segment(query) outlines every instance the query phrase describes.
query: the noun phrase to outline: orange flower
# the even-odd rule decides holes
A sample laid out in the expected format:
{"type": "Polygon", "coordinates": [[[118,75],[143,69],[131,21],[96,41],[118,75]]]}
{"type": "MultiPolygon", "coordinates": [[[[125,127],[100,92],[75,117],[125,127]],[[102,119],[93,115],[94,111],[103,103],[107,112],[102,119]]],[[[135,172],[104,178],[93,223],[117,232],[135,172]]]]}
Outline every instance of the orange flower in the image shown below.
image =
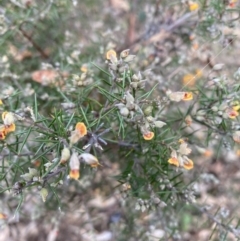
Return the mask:
{"type": "Polygon", "coordinates": [[[231,108],[228,110],[227,111],[228,117],[231,119],[235,119],[239,114],[237,111],[231,108]]]}
{"type": "Polygon", "coordinates": [[[145,140],[149,140],[153,139],[154,135],[154,132],[148,132],[144,134],[143,133],[143,137],[145,140]]]}
{"type": "Polygon", "coordinates": [[[184,143],[181,143],[179,148],[176,152],[176,150],[172,150],[171,154],[171,158],[168,161],[168,163],[174,165],[178,167],[182,167],[188,170],[192,169],[194,165],[193,161],[186,156],[191,153],[191,149],[187,147],[187,143],[183,142],[184,143]]]}
{"type": "Polygon", "coordinates": [[[1,127],[0,125],[0,140],[4,140],[6,137],[6,133],[7,135],[5,128],[6,127],[2,125],[1,127]]]}
{"type": "Polygon", "coordinates": [[[14,123],[11,124],[7,126],[5,126],[5,131],[7,135],[9,133],[15,131],[16,127],[14,123]]]}
{"type": "Polygon", "coordinates": [[[106,59],[111,60],[111,58],[116,58],[117,56],[116,52],[112,49],[108,51],[107,51],[106,55],[106,59]]]}
{"type": "Polygon", "coordinates": [[[183,99],[184,101],[188,101],[193,99],[193,95],[192,92],[185,92],[184,95],[183,99]]]}
{"type": "Polygon", "coordinates": [[[78,180],[80,176],[80,174],[79,169],[75,169],[77,170],[70,170],[69,177],[72,179],[78,180]]]}
{"type": "Polygon", "coordinates": [[[199,44],[196,42],[192,44],[192,48],[193,50],[197,50],[199,48],[199,44]]]}
{"type": "Polygon", "coordinates": [[[73,154],[71,156],[69,163],[70,168],[70,172],[69,174],[70,178],[77,180],[80,176],[80,171],[79,173],[80,168],[80,164],[77,153],[73,152],[73,154]]]}
{"type": "Polygon", "coordinates": [[[192,160],[187,158],[188,159],[185,158],[183,166],[186,170],[189,170],[193,168],[194,166],[194,164],[192,160]]]}
{"type": "Polygon", "coordinates": [[[78,122],[76,125],[75,130],[79,133],[81,137],[85,136],[87,133],[87,129],[84,123],[82,122],[78,122]]]}
{"type": "Polygon", "coordinates": [[[8,112],[6,111],[2,113],[2,118],[4,125],[12,125],[10,124],[14,123],[14,116],[12,112],[8,112]]]}
{"type": "Polygon", "coordinates": [[[168,161],[168,163],[176,166],[179,167],[179,162],[177,158],[175,157],[171,157],[168,161]]]}
{"type": "Polygon", "coordinates": [[[73,146],[71,145],[76,143],[83,137],[87,134],[87,129],[84,123],[82,122],[78,122],[75,127],[75,130],[71,132],[71,136],[69,138],[70,142],[70,146],[73,146]]]}
{"type": "Polygon", "coordinates": [[[6,219],[7,217],[7,215],[3,213],[0,213],[0,219],[6,219]]]}
{"type": "Polygon", "coordinates": [[[237,0],[230,0],[228,5],[230,8],[234,8],[236,6],[237,0]]]}
{"type": "Polygon", "coordinates": [[[213,154],[214,153],[210,150],[206,149],[204,153],[203,153],[205,157],[211,157],[213,154]]]}
{"type": "Polygon", "coordinates": [[[36,167],[40,167],[41,163],[41,161],[39,160],[35,160],[33,163],[34,166],[36,167]]]}

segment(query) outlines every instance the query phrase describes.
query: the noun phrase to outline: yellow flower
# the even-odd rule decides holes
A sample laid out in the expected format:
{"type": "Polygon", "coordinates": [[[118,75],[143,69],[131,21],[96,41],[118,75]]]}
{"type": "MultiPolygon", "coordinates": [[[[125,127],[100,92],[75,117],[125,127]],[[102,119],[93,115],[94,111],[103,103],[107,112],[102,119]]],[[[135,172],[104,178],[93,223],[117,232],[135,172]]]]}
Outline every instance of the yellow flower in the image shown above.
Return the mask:
{"type": "Polygon", "coordinates": [[[189,10],[191,11],[195,11],[199,9],[199,4],[195,2],[190,2],[189,5],[189,10]]]}
{"type": "Polygon", "coordinates": [[[194,164],[192,160],[186,157],[185,158],[183,166],[186,170],[189,170],[193,168],[194,166],[194,164]]]}
{"type": "Polygon", "coordinates": [[[174,165],[178,167],[182,167],[188,170],[192,169],[194,165],[193,161],[186,156],[188,154],[191,152],[191,149],[187,148],[187,142],[186,144],[185,142],[181,144],[179,149],[178,151],[174,150],[173,149],[171,153],[171,157],[168,161],[168,163],[174,165]]]}
{"type": "Polygon", "coordinates": [[[239,111],[240,109],[240,105],[239,101],[234,101],[232,104],[232,109],[236,111],[239,111]]]}
{"type": "Polygon", "coordinates": [[[149,132],[143,134],[143,138],[146,140],[152,140],[154,136],[154,132],[149,131],[149,132]]]}
{"type": "Polygon", "coordinates": [[[193,95],[192,92],[185,92],[184,95],[183,99],[184,101],[188,101],[193,99],[193,95]]]}
{"type": "Polygon", "coordinates": [[[190,86],[190,87],[194,86],[196,81],[196,77],[192,74],[187,74],[183,76],[182,82],[184,86],[190,86]]]}
{"type": "Polygon", "coordinates": [[[106,55],[106,59],[111,60],[112,58],[116,58],[117,56],[116,52],[112,49],[108,51],[107,51],[106,55]]]}
{"type": "Polygon", "coordinates": [[[178,143],[183,144],[181,143],[185,143],[185,140],[181,138],[178,140],[178,143]]]}
{"type": "Polygon", "coordinates": [[[173,92],[170,90],[169,89],[166,93],[170,100],[173,101],[178,102],[182,100],[186,101],[191,100],[193,99],[193,95],[192,92],[173,92]]]}
{"type": "Polygon", "coordinates": [[[85,64],[81,66],[80,70],[85,73],[88,71],[87,65],[85,64]]]}
{"type": "Polygon", "coordinates": [[[2,113],[2,118],[4,125],[8,125],[7,126],[12,124],[13,122],[14,124],[14,116],[12,112],[8,112],[6,111],[2,113]]]}
{"type": "Polygon", "coordinates": [[[171,157],[168,161],[168,163],[176,166],[179,167],[179,162],[177,158],[175,157],[171,157]]]}
{"type": "Polygon", "coordinates": [[[1,99],[0,100],[0,105],[3,105],[3,103],[1,99]]]}

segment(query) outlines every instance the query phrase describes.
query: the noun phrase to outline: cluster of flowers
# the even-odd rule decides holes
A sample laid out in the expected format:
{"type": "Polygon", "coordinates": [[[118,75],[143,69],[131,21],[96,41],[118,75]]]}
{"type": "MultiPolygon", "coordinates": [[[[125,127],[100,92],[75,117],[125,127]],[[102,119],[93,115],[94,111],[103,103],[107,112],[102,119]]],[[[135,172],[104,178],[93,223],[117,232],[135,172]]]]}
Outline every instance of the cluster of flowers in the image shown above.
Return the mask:
{"type": "Polygon", "coordinates": [[[75,128],[71,133],[70,137],[69,138],[69,147],[64,147],[61,152],[61,163],[64,164],[69,160],[69,164],[70,170],[69,177],[76,180],[80,177],[80,163],[81,161],[94,168],[100,165],[101,165],[98,160],[95,156],[89,153],[83,153],[79,156],[76,152],[72,151],[72,155],[71,152],[72,146],[85,136],[87,135],[87,129],[84,123],[82,122],[78,122],[75,127],[75,128]]]}
{"type": "Polygon", "coordinates": [[[2,113],[3,126],[2,124],[0,127],[0,140],[4,140],[6,138],[7,134],[11,133],[9,132],[14,132],[16,128],[14,121],[15,120],[14,115],[12,112],[8,112],[6,111],[2,113]]]}
{"type": "Polygon", "coordinates": [[[194,164],[192,160],[188,158],[188,156],[191,152],[191,150],[192,149],[188,148],[187,144],[184,140],[180,139],[179,141],[180,145],[178,149],[179,150],[172,149],[171,156],[171,157],[168,161],[168,163],[174,165],[178,167],[182,167],[187,170],[189,170],[193,168],[194,166],[194,164]]]}
{"type": "MultiPolygon", "coordinates": [[[[130,84],[130,89],[125,91],[124,99],[119,103],[114,106],[117,106],[121,115],[128,121],[136,123],[140,130],[143,136],[143,139],[149,141],[154,138],[155,134],[151,129],[155,127],[161,128],[167,124],[162,121],[158,120],[158,115],[154,117],[150,114],[152,114],[153,107],[149,105],[149,106],[143,110],[137,101],[131,93],[131,89],[137,90],[143,88],[146,81],[142,76],[140,72],[138,75],[134,74],[129,78],[130,84]]],[[[115,50],[109,50],[106,54],[106,60],[107,58],[110,70],[113,70],[121,74],[123,70],[126,70],[127,66],[122,65],[123,63],[127,63],[133,60],[133,55],[129,55],[129,50],[125,50],[120,53],[120,58],[118,59],[115,50]],[[117,70],[120,69],[120,71],[117,70]]],[[[189,170],[193,167],[193,163],[187,156],[190,152],[190,148],[187,148],[186,143],[182,143],[178,151],[172,150],[171,157],[168,162],[179,167],[182,167],[189,170]]],[[[192,92],[185,92],[183,91],[173,92],[169,89],[166,93],[169,100],[175,102],[192,100],[193,96],[192,92]]],[[[115,80],[121,79],[115,76],[115,80]]],[[[191,122],[190,118],[188,121],[191,122]]]]}

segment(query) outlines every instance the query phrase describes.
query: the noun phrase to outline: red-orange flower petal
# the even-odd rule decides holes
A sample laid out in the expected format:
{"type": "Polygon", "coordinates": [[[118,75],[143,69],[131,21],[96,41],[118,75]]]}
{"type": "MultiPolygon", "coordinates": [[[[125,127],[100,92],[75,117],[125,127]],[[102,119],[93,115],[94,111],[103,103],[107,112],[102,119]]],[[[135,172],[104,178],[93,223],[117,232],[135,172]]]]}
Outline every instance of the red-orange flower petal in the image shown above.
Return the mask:
{"type": "Polygon", "coordinates": [[[143,137],[145,140],[149,140],[153,139],[154,135],[154,132],[148,132],[144,134],[143,133],[143,137]]]}
{"type": "Polygon", "coordinates": [[[232,109],[231,108],[228,112],[228,117],[231,119],[235,119],[239,114],[236,110],[232,109]]]}

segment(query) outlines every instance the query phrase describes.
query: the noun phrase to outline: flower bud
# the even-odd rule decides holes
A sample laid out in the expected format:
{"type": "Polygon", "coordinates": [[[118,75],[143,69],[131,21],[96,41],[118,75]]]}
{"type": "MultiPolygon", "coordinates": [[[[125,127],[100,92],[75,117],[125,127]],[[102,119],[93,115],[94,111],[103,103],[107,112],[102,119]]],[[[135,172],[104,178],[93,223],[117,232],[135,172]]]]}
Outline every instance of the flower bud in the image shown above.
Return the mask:
{"type": "Polygon", "coordinates": [[[80,155],[80,161],[82,161],[87,164],[91,166],[92,167],[96,167],[100,165],[101,165],[96,157],[89,153],[84,153],[80,155]]]}
{"type": "Polygon", "coordinates": [[[166,126],[166,123],[161,121],[155,121],[154,124],[157,128],[162,128],[165,124],[166,126]]]}
{"type": "Polygon", "coordinates": [[[153,106],[148,106],[143,110],[145,111],[143,111],[146,116],[148,116],[152,114],[153,106]]]}
{"type": "Polygon", "coordinates": [[[43,202],[47,201],[46,200],[47,195],[48,197],[48,190],[46,188],[42,188],[40,191],[40,195],[42,198],[43,202]]]}
{"type": "Polygon", "coordinates": [[[129,111],[128,108],[124,107],[120,109],[120,114],[125,117],[127,117],[129,115],[129,111]]]}
{"type": "Polygon", "coordinates": [[[187,115],[185,119],[185,124],[186,122],[187,126],[191,126],[192,122],[192,119],[190,115],[187,115]]]}
{"type": "Polygon", "coordinates": [[[133,55],[128,55],[124,60],[124,62],[128,63],[132,61],[133,61],[133,59],[137,56],[133,55]]]}
{"type": "Polygon", "coordinates": [[[129,54],[129,51],[131,50],[127,49],[125,50],[123,50],[120,54],[121,59],[122,58],[126,58],[129,54]]]}
{"type": "Polygon", "coordinates": [[[80,175],[79,171],[80,167],[80,163],[77,155],[74,151],[73,154],[71,156],[69,163],[70,168],[70,172],[69,174],[70,178],[77,180],[78,179],[80,175]]]}
{"type": "Polygon", "coordinates": [[[139,82],[140,81],[136,74],[135,73],[132,77],[132,81],[137,82],[139,82]]]}
{"type": "Polygon", "coordinates": [[[70,158],[70,150],[66,147],[65,147],[62,149],[60,162],[63,164],[70,158]]]}

